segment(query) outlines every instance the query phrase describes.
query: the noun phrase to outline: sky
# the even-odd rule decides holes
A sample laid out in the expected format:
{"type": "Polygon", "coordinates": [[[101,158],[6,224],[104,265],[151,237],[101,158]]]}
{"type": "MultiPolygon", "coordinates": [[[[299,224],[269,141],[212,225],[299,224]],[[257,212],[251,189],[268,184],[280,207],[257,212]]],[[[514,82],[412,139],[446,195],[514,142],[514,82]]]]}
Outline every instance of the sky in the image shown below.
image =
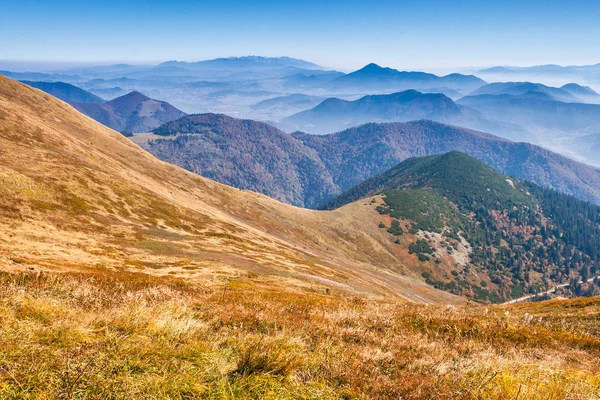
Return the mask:
{"type": "Polygon", "coordinates": [[[102,0],[0,0],[0,60],[40,61],[48,63],[76,62],[103,64],[122,62],[141,64],[170,60],[195,61],[220,57],[251,55],[296,57],[341,70],[352,70],[371,62],[395,68],[433,70],[500,65],[536,65],[549,63],[567,65],[595,64],[600,62],[600,1],[513,0],[495,1],[428,0],[416,1],[301,0],[297,1],[171,0],[102,0]]]}

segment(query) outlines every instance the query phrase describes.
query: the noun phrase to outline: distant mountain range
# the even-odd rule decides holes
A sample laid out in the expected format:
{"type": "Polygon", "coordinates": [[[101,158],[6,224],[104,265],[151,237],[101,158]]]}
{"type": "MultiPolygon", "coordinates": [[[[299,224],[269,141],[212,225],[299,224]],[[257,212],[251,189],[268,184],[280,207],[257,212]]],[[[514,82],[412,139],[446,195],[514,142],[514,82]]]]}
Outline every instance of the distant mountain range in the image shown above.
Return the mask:
{"type": "Polygon", "coordinates": [[[264,68],[268,69],[277,68],[287,68],[291,67],[295,68],[320,70],[322,67],[313,63],[298,59],[287,57],[273,57],[251,56],[238,57],[218,58],[209,60],[194,62],[168,61],[157,65],[160,67],[171,66],[199,68],[236,68],[240,69],[257,68],[264,68]]]}
{"type": "MultiPolygon", "coordinates": [[[[403,122],[421,119],[427,119],[491,133],[511,140],[530,142],[567,154],[581,155],[577,148],[570,146],[572,138],[597,133],[600,122],[600,104],[582,103],[580,98],[587,95],[589,101],[596,93],[588,88],[573,84],[557,88],[527,82],[492,83],[477,89],[471,94],[455,101],[442,94],[423,93],[412,90],[384,95],[369,95],[353,101],[331,98],[308,110],[302,111],[281,120],[277,125],[288,132],[297,130],[317,134],[335,132],[370,122],[403,122]]],[[[600,155],[587,153],[586,160],[595,165],[600,165],[600,155]]]]}
{"type": "Polygon", "coordinates": [[[600,94],[595,91],[591,88],[587,86],[583,86],[573,83],[563,85],[560,89],[564,90],[568,92],[579,99],[585,102],[597,103],[600,102],[600,94]]]}
{"type": "Polygon", "coordinates": [[[101,98],[76,86],[62,82],[45,82],[23,81],[21,82],[41,90],[68,103],[103,103],[106,101],[101,98]]]}
{"type": "Polygon", "coordinates": [[[299,93],[275,97],[260,101],[251,106],[253,118],[255,119],[268,120],[279,120],[285,117],[313,107],[322,102],[326,98],[319,96],[314,96],[299,93]]]}
{"type": "Polygon", "coordinates": [[[371,122],[404,122],[422,119],[426,119],[494,133],[500,133],[504,137],[519,140],[526,140],[527,132],[519,127],[487,118],[482,113],[470,108],[457,104],[450,98],[442,94],[423,93],[413,90],[402,92],[385,95],[369,95],[354,101],[348,101],[335,98],[328,99],[311,109],[293,115],[284,119],[279,124],[288,131],[297,130],[310,133],[319,134],[334,132],[371,122]]]}
{"type": "Polygon", "coordinates": [[[161,81],[185,77],[187,81],[199,80],[197,78],[212,79],[223,79],[244,80],[248,79],[282,77],[294,74],[322,70],[323,68],[311,62],[288,57],[271,57],[248,56],[240,57],[220,58],[195,62],[169,61],[154,65],[140,65],[120,64],[72,67],[57,71],[43,72],[22,72],[0,71],[5,76],[19,80],[46,81],[62,81],[79,84],[96,78],[111,79],[117,79],[125,77],[136,79],[146,79],[150,78],[161,81]],[[243,77],[237,74],[244,73],[243,77]]]}
{"type": "Polygon", "coordinates": [[[569,196],[541,188],[533,183],[523,182],[500,173],[474,158],[459,152],[451,152],[446,154],[406,160],[381,174],[364,181],[325,205],[324,209],[331,209],[375,195],[383,196],[381,203],[372,199],[386,224],[380,221],[380,227],[398,238],[409,232],[420,238],[409,246],[409,251],[429,266],[422,276],[434,287],[479,300],[497,302],[536,291],[540,284],[551,286],[570,281],[573,271],[578,276],[589,276],[595,274],[600,256],[597,247],[600,236],[600,207],[586,203],[569,196]]]}
{"type": "Polygon", "coordinates": [[[191,171],[240,188],[254,190],[295,205],[314,208],[338,194],[410,157],[438,154],[456,150],[462,151],[492,166],[498,171],[595,202],[600,204],[600,171],[530,144],[516,143],[487,134],[429,121],[420,121],[405,123],[367,124],[334,134],[319,136],[300,133],[289,135],[269,125],[254,121],[236,119],[222,115],[206,114],[187,116],[164,125],[154,131],[156,136],[141,145],[163,161],[178,165],[191,171]]]}
{"type": "Polygon", "coordinates": [[[154,100],[138,92],[132,92],[128,94],[102,104],[94,103],[73,103],[72,105],[81,112],[89,116],[99,122],[111,128],[120,132],[148,132],[167,122],[177,119],[186,114],[168,103],[163,101],[154,100]]]}
{"type": "MultiPolygon", "coordinates": [[[[207,112],[219,113],[269,122],[289,132],[296,130],[320,134],[338,131],[368,122],[398,122],[427,119],[487,132],[516,141],[525,141],[540,145],[594,165],[600,165],[600,156],[586,150],[577,144],[576,137],[598,133],[597,108],[588,106],[600,104],[600,95],[590,86],[584,86],[581,79],[565,80],[558,88],[536,80],[486,84],[484,80],[472,75],[454,74],[443,76],[417,71],[403,71],[371,64],[349,74],[322,69],[314,63],[287,57],[260,57],[248,56],[216,59],[196,62],[169,61],[158,65],[133,65],[123,64],[77,67],[59,71],[7,73],[11,77],[31,82],[45,82],[46,91],[72,104],[89,104],[76,106],[82,111],[111,127],[121,130],[140,130],[153,129],[177,115],[164,110],[165,118],[157,116],[158,122],[141,123],[123,122],[130,117],[112,112],[109,106],[92,105],[101,103],[100,98],[112,99],[134,91],[148,94],[187,113],[207,112]],[[401,96],[397,93],[417,89],[423,96],[401,96]],[[89,92],[84,93],[66,85],[76,86],[89,92]]],[[[568,67],[574,71],[593,71],[591,67],[568,67]]],[[[544,71],[563,70],[549,65],[544,71]]]]}
{"type": "Polygon", "coordinates": [[[361,69],[339,77],[329,83],[333,89],[354,90],[383,90],[387,91],[403,89],[443,88],[456,89],[468,92],[472,91],[486,84],[486,82],[472,75],[453,74],[441,77],[433,74],[422,72],[417,72],[399,71],[395,69],[382,67],[372,62],[361,69]]]}
{"type": "Polygon", "coordinates": [[[1,70],[0,74],[12,79],[20,81],[37,81],[52,82],[63,81],[70,82],[79,80],[81,78],[78,76],[65,73],[55,73],[33,72],[16,72],[1,70]]]}
{"type": "Polygon", "coordinates": [[[553,64],[546,64],[548,65],[543,65],[524,67],[500,66],[479,70],[478,73],[484,73],[506,74],[527,72],[537,74],[554,74],[567,75],[591,73],[597,73],[600,69],[600,64],[577,66],[564,66],[553,64]]]}
{"type": "Polygon", "coordinates": [[[309,89],[321,88],[328,85],[337,78],[345,75],[344,73],[336,71],[319,71],[311,70],[309,71],[299,72],[282,78],[284,88],[311,90],[309,89]]]}
{"type": "Polygon", "coordinates": [[[525,67],[499,66],[475,71],[476,74],[486,79],[499,81],[512,80],[543,81],[549,84],[557,84],[561,85],[570,82],[576,82],[584,84],[592,84],[596,87],[600,87],[600,64],[577,66],[564,66],[549,64],[551,65],[544,65],[525,67]]]}
{"type": "Polygon", "coordinates": [[[591,102],[600,101],[600,95],[590,88],[572,83],[563,86],[559,88],[552,87],[537,83],[525,82],[501,82],[497,83],[493,83],[480,87],[469,95],[484,95],[488,94],[499,95],[503,94],[514,95],[522,95],[531,92],[537,92],[545,94],[558,101],[567,102],[591,102]]]}
{"type": "Polygon", "coordinates": [[[595,133],[600,125],[600,105],[594,104],[568,103],[555,100],[551,95],[535,91],[530,91],[520,95],[504,94],[487,94],[467,96],[457,101],[458,104],[470,107],[484,113],[488,118],[497,119],[520,126],[530,132],[537,135],[537,144],[552,138],[574,136],[595,133]]]}

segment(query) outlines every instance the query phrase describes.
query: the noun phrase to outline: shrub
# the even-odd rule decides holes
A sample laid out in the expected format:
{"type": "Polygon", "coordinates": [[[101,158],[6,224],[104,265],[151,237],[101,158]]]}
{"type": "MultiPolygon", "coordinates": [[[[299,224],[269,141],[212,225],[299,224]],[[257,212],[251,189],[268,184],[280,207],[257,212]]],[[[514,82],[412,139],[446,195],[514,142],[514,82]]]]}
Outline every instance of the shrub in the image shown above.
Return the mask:
{"type": "Polygon", "coordinates": [[[396,236],[401,236],[404,232],[398,220],[393,220],[391,224],[391,227],[386,231],[389,233],[396,236]]]}
{"type": "Polygon", "coordinates": [[[416,243],[411,243],[409,246],[409,253],[416,253],[433,254],[434,251],[426,240],[420,239],[415,242],[416,243]]]}
{"type": "Polygon", "coordinates": [[[419,253],[418,256],[418,260],[424,262],[429,260],[430,259],[427,255],[419,253]]]}

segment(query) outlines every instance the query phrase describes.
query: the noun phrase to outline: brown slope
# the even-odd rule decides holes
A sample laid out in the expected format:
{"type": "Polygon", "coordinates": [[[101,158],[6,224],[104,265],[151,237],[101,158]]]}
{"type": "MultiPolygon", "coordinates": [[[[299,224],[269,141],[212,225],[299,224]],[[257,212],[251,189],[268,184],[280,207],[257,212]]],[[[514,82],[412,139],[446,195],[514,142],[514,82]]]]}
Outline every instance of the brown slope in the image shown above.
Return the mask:
{"type": "Polygon", "coordinates": [[[416,275],[412,259],[383,232],[375,228],[363,230],[364,219],[379,218],[373,209],[357,202],[334,212],[321,212],[298,209],[254,193],[246,192],[222,185],[159,161],[117,133],[78,113],[68,105],[41,92],[0,76],[0,255],[0,265],[11,270],[23,268],[71,270],[139,270],[145,273],[182,276],[206,281],[225,280],[250,272],[260,274],[266,284],[290,287],[307,287],[399,296],[416,301],[433,301],[455,302],[459,299],[424,285],[416,275]]]}

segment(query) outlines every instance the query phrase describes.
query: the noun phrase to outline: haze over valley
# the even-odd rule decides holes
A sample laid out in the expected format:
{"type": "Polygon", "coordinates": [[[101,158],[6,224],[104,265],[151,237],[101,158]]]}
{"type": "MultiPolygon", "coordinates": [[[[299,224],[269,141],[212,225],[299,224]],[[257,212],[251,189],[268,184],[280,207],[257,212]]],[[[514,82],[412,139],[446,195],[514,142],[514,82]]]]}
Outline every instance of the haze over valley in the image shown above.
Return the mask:
{"type": "Polygon", "coordinates": [[[591,79],[588,75],[567,73],[559,69],[544,69],[546,78],[551,73],[574,79],[558,87],[538,83],[539,69],[530,68],[525,81],[486,81],[474,75],[457,73],[442,75],[383,67],[373,63],[349,73],[330,70],[313,63],[293,58],[248,56],[225,58],[195,62],[172,61],[142,66],[125,64],[23,72],[3,71],[5,75],[42,89],[72,104],[82,112],[119,131],[146,133],[183,114],[222,113],[233,117],[262,121],[289,132],[299,131],[316,134],[332,133],[370,122],[404,122],[421,119],[431,120],[486,132],[518,142],[531,142],[590,165],[600,166],[599,155],[582,149],[582,142],[597,132],[600,96],[592,87],[585,86],[591,79]],[[134,97],[131,92],[168,103],[170,109],[150,117],[154,122],[127,121],[129,111],[114,111],[109,104],[117,100],[131,109],[140,108],[141,114],[158,112],[148,105],[141,109],[143,99],[134,97]]]}

